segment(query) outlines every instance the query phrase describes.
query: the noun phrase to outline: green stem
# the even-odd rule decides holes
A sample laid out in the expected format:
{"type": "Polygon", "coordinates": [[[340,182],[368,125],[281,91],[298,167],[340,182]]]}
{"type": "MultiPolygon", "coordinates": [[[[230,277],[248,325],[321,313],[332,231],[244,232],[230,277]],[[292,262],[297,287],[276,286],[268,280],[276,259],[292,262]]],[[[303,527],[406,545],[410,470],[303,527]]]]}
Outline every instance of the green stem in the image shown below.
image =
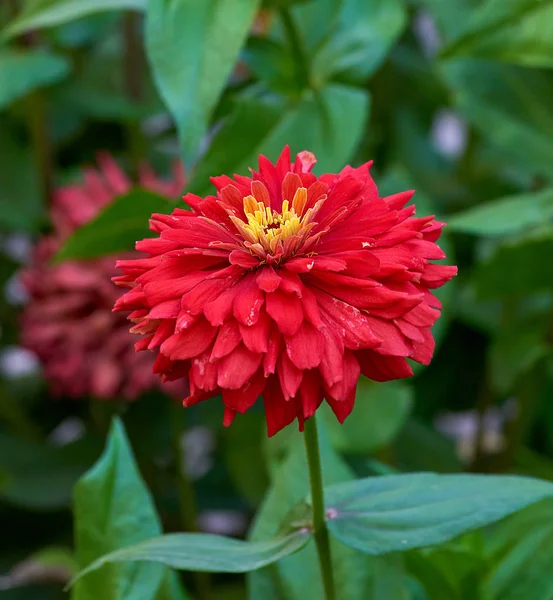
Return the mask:
{"type": "MultiPolygon", "coordinates": [[[[170,414],[170,421],[171,425],[173,453],[176,465],[177,473],[177,486],[181,521],[181,525],[185,531],[194,532],[198,530],[197,523],[197,510],[195,492],[192,484],[186,473],[185,455],[185,451],[182,444],[182,438],[185,430],[184,411],[182,407],[171,399],[170,414]]],[[[210,581],[208,573],[198,572],[194,572],[193,575],[197,596],[199,600],[210,600],[210,581]]]]}
{"type": "Polygon", "coordinates": [[[324,500],[323,484],[317,427],[315,416],[305,422],[304,438],[308,463],[311,492],[314,536],[317,550],[325,596],[326,600],[336,600],[328,531],[326,526],[324,500]]]}
{"type": "Polygon", "coordinates": [[[295,60],[297,81],[299,85],[300,91],[307,87],[312,87],[311,83],[309,57],[299,31],[297,27],[290,9],[286,8],[282,8],[279,14],[288,39],[289,45],[295,60]]]}

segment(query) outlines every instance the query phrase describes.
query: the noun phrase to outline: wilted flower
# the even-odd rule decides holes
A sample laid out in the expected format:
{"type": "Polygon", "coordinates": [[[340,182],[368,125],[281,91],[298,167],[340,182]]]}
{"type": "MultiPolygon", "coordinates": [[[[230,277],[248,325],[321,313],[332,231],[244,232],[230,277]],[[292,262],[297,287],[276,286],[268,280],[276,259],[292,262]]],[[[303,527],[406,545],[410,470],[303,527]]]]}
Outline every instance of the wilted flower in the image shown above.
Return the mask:
{"type": "Polygon", "coordinates": [[[224,423],[228,425],[238,412],[244,413],[262,395],[270,436],[297,418],[301,429],[305,420],[313,415],[324,397],[341,423],[354,407],[356,384],[361,373],[377,382],[412,376],[406,357],[428,365],[435,347],[430,328],[440,315],[440,303],[428,289],[439,287],[457,273],[455,267],[432,264],[428,261],[446,257],[435,243],[443,225],[431,217],[413,218],[415,206],[404,208],[413,191],[380,198],[367,163],[357,169],[347,166],[338,174],[312,175],[315,156],[303,151],[292,164],[286,147],[275,165],[261,155],[258,172],[252,172],[252,178],[239,175],[212,177],[218,195],[201,198],[190,193],[184,198],[193,211],[177,208],[172,215],[152,215],[151,228],[159,237],[138,242],[137,249],[150,255],[146,258],[118,261],[125,274],[114,279],[131,290],[117,301],[115,311],[131,311],[132,331],[144,334],[136,349],[160,349],[154,370],[169,381],[189,375],[191,395],[183,401],[187,406],[221,393],[225,409],[224,423]]]}
{"type": "MultiPolygon", "coordinates": [[[[54,394],[77,397],[88,394],[103,398],[119,397],[133,399],[142,392],[159,384],[159,380],[152,372],[153,357],[147,354],[137,355],[133,347],[134,338],[128,331],[126,319],[110,311],[121,292],[110,280],[117,272],[113,256],[96,260],[68,261],[55,266],[51,261],[54,255],[68,236],[76,229],[96,216],[100,209],[131,188],[132,184],[112,158],[105,154],[99,156],[99,170],[85,169],[83,183],[61,187],[55,191],[51,211],[53,233],[38,241],[30,264],[20,275],[29,296],[29,302],[24,311],[22,322],[22,344],[37,354],[43,365],[45,376],[54,394]]],[[[178,167],[171,181],[166,183],[158,179],[148,166],[143,166],[140,175],[140,185],[168,196],[175,196],[185,187],[182,169],[178,167]]]]}

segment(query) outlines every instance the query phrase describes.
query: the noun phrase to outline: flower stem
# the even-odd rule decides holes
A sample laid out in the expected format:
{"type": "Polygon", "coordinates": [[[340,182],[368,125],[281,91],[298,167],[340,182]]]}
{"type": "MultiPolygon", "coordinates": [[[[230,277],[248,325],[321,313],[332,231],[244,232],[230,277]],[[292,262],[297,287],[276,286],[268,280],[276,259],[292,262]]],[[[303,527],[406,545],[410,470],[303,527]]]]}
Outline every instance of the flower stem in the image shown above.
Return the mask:
{"type": "MultiPolygon", "coordinates": [[[[172,439],[173,453],[177,471],[177,485],[181,523],[184,531],[193,532],[198,531],[197,522],[197,512],[196,499],[192,483],[186,474],[185,453],[182,442],[182,437],[185,430],[184,411],[179,404],[171,400],[170,413],[170,420],[172,435],[172,439]]],[[[195,572],[193,574],[197,597],[200,600],[210,600],[210,586],[209,573],[195,572]]]]}
{"type": "Polygon", "coordinates": [[[279,14],[293,55],[295,60],[297,81],[301,90],[311,86],[310,68],[308,54],[291,12],[289,8],[282,8],[279,14]]]}
{"type": "Polygon", "coordinates": [[[326,600],[336,600],[328,531],[326,526],[325,515],[323,484],[317,427],[314,416],[305,422],[304,438],[308,464],[310,481],[312,504],[314,536],[317,550],[326,600]]]}

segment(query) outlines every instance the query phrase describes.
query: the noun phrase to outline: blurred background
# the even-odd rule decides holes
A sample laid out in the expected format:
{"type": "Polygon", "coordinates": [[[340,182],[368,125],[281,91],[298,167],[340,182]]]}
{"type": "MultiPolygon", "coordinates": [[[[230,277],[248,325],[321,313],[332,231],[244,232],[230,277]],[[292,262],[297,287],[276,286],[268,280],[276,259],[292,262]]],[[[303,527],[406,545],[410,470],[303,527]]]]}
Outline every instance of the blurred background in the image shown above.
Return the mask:
{"type": "MultiPolygon", "coordinates": [[[[460,275],[439,292],[444,312],[434,331],[438,344],[434,361],[411,380],[379,385],[361,381],[354,415],[341,428],[324,413],[326,444],[358,476],[398,471],[520,473],[553,480],[553,186],[553,3],[546,0],[333,0],[245,2],[174,2],[167,21],[153,19],[162,0],[1,0],[0,15],[0,598],[8,600],[51,600],[66,597],[61,589],[75,568],[71,503],[73,485],[100,457],[112,415],[121,415],[142,475],[154,497],[165,531],[181,530],[191,518],[178,512],[182,481],[193,482],[199,529],[244,537],[270,484],[278,487],[278,466],[295,433],[287,430],[267,441],[261,408],[249,412],[224,431],[220,402],[174,411],[185,389],[162,387],[150,372],[151,356],[135,355],[125,321],[109,312],[120,291],[109,282],[115,272],[113,255],[133,252],[133,242],[147,234],[147,218],[153,212],[168,211],[183,192],[210,193],[209,175],[245,173],[260,152],[275,160],[285,143],[295,152],[308,148],[318,156],[317,174],[374,159],[372,173],[383,195],[414,188],[418,215],[435,214],[448,223],[441,245],[460,275]]],[[[553,504],[547,501],[500,524],[498,535],[472,534],[439,550],[415,551],[379,564],[379,577],[391,574],[385,587],[367,586],[361,598],[553,599],[551,515],[553,504]]],[[[243,577],[217,576],[212,583],[212,598],[246,598],[243,577]]]]}

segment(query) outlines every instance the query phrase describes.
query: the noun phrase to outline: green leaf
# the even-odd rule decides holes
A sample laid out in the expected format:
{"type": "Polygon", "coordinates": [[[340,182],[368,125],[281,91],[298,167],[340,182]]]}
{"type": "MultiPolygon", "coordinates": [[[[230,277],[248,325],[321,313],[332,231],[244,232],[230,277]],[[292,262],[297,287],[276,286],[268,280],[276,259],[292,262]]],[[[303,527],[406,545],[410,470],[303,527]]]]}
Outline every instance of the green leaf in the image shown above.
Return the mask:
{"type": "Polygon", "coordinates": [[[485,236],[500,236],[519,233],[528,228],[543,224],[544,221],[553,217],[553,189],[549,188],[542,191],[511,196],[480,204],[468,210],[456,215],[448,220],[448,229],[461,232],[485,236]]]}
{"type": "Polygon", "coordinates": [[[369,453],[373,450],[389,443],[405,423],[411,409],[413,401],[413,395],[410,386],[404,382],[396,381],[382,384],[373,382],[361,376],[357,388],[355,404],[352,414],[341,425],[326,404],[322,408],[322,413],[334,446],[340,451],[348,453],[369,453]]]}
{"type": "Polygon", "coordinates": [[[406,10],[402,0],[345,0],[339,18],[338,26],[314,55],[312,65],[312,77],[315,82],[322,82],[335,78],[345,81],[360,83],[364,81],[382,64],[391,48],[401,34],[407,22],[406,10]]]}
{"type": "MultiPolygon", "coordinates": [[[[302,510],[305,506],[304,499],[309,494],[309,480],[303,438],[302,434],[290,435],[289,427],[270,440],[272,447],[283,441],[288,454],[275,470],[273,482],[257,514],[249,537],[254,541],[276,535],[287,522],[302,519],[302,510]]],[[[286,558],[270,568],[248,575],[248,597],[252,600],[298,600],[302,599],[319,600],[324,599],[316,550],[312,543],[293,556],[286,558]]],[[[336,585],[347,600],[366,600],[365,590],[371,576],[366,558],[334,540],[332,546],[336,585]]],[[[353,480],[353,473],[335,452],[321,428],[321,456],[324,481],[330,482],[353,480]]]]}
{"type": "Polygon", "coordinates": [[[0,471],[2,475],[0,482],[0,497],[4,501],[33,510],[46,510],[59,509],[70,505],[72,487],[97,455],[96,445],[87,440],[82,440],[63,447],[58,447],[29,441],[0,432],[0,471]]]}
{"type": "Polygon", "coordinates": [[[334,485],[325,489],[325,501],[329,515],[328,526],[331,534],[347,545],[367,554],[382,554],[439,544],[459,535],[496,521],[528,505],[553,495],[553,483],[530,478],[510,476],[454,475],[439,475],[431,473],[375,477],[334,485]]]}
{"type": "Polygon", "coordinates": [[[182,0],[178,2],[171,0],[150,0],[147,7],[146,26],[146,46],[148,56],[159,91],[176,122],[185,159],[192,162],[196,157],[199,145],[207,130],[211,114],[231,72],[251,25],[260,0],[182,0]]]}
{"type": "Polygon", "coordinates": [[[61,81],[70,72],[70,62],[65,58],[43,50],[30,50],[3,48],[0,52],[0,109],[36,89],[61,81]]]}
{"type": "Polygon", "coordinates": [[[25,0],[21,13],[2,31],[0,38],[6,39],[32,30],[59,25],[95,13],[111,10],[121,10],[128,9],[143,10],[148,0],[25,0]]]}
{"type": "Polygon", "coordinates": [[[307,91],[299,103],[290,103],[286,105],[274,99],[247,98],[241,102],[227,119],[215,136],[208,151],[198,164],[193,179],[187,189],[196,193],[207,193],[209,189],[208,176],[221,174],[246,173],[249,166],[256,167],[258,155],[263,154],[276,161],[286,143],[291,146],[292,155],[306,149],[315,153],[318,160],[316,169],[319,173],[340,170],[353,153],[360,139],[368,113],[370,98],[366,92],[349,86],[329,85],[318,93],[307,91]],[[234,152],[227,152],[230,144],[234,152]]]}
{"type": "Polygon", "coordinates": [[[190,596],[186,593],[181,585],[178,574],[173,571],[166,570],[165,575],[157,594],[154,600],[190,600],[190,596]]]}
{"type": "Polygon", "coordinates": [[[132,250],[136,241],[153,236],[148,227],[149,219],[153,213],[169,213],[174,207],[174,203],[170,199],[150,191],[140,188],[135,188],[126,194],[119,197],[105,207],[95,218],[73,233],[66,241],[55,257],[56,261],[91,258],[132,250]]]}
{"type": "MultiPolygon", "coordinates": [[[[103,564],[99,557],[109,552],[160,534],[161,528],[152,498],[140,476],[122,424],[119,420],[114,419],[105,451],[93,468],[80,479],[74,489],[76,541],[78,561],[81,568],[87,565],[86,573],[103,564]]],[[[72,592],[72,600],[152,600],[160,586],[164,573],[162,566],[149,564],[145,565],[117,565],[78,582],[72,592]]]]}
{"type": "Polygon", "coordinates": [[[441,53],[443,57],[464,56],[471,56],[505,61],[533,67],[553,67],[553,40],[551,33],[553,22],[553,2],[546,0],[511,0],[507,2],[500,0],[487,0],[476,7],[463,29],[462,34],[447,45],[441,53]]]}
{"type": "Polygon", "coordinates": [[[0,154],[3,158],[0,162],[0,228],[4,229],[29,232],[33,232],[38,229],[44,216],[44,209],[36,169],[30,149],[17,142],[15,136],[11,136],[7,130],[6,123],[2,121],[0,125],[2,132],[0,139],[0,154]]]}
{"type": "Polygon", "coordinates": [[[485,300],[503,296],[520,296],[527,293],[550,289],[550,283],[553,278],[553,262],[543,258],[553,255],[553,228],[545,228],[521,239],[511,240],[498,245],[493,254],[478,266],[474,275],[474,280],[478,295],[481,299],[485,300]]]}
{"type": "Polygon", "coordinates": [[[553,581],[550,576],[550,567],[553,560],[553,523],[551,519],[552,501],[547,499],[511,517],[494,530],[489,543],[493,552],[488,560],[492,567],[484,583],[483,588],[488,597],[504,600],[515,600],[519,598],[530,598],[534,600],[549,600],[553,595],[553,581]]]}
{"type": "Polygon", "coordinates": [[[551,175],[553,162],[553,116],[547,108],[553,95],[553,80],[545,73],[481,60],[459,59],[445,62],[441,65],[441,71],[450,87],[456,104],[469,121],[477,128],[482,135],[500,154],[513,160],[518,167],[522,166],[531,174],[551,175]]]}
{"type": "Polygon", "coordinates": [[[308,531],[297,531],[288,535],[267,541],[259,542],[246,541],[210,534],[176,533],[154,538],[101,557],[79,573],[72,583],[81,581],[83,577],[109,563],[130,562],[137,562],[159,563],[176,569],[192,571],[231,573],[246,573],[271,564],[301,549],[312,538],[308,531]]]}

